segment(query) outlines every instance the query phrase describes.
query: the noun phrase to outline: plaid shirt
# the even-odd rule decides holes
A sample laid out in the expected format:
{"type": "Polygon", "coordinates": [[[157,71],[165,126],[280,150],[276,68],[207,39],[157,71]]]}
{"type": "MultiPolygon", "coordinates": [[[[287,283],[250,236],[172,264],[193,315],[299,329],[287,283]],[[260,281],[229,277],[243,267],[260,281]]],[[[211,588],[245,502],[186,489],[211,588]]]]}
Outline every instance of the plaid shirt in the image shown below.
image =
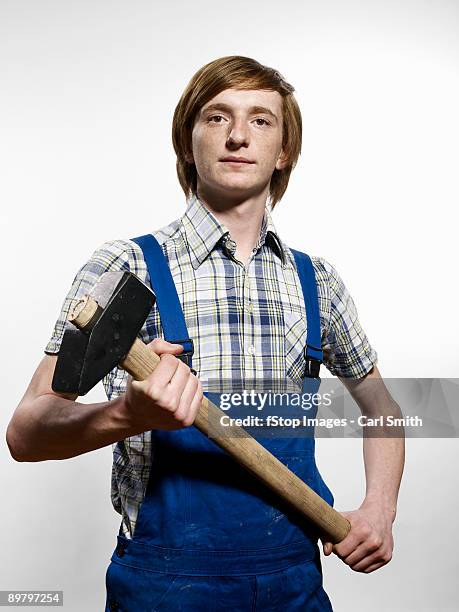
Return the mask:
{"type": "MultiPolygon", "coordinates": [[[[235,246],[228,231],[196,197],[191,197],[184,216],[152,234],[159,242],[168,261],[182,306],[190,336],[194,342],[193,365],[205,390],[216,380],[223,385],[240,380],[289,380],[300,385],[305,366],[303,351],[306,337],[306,317],[302,291],[293,255],[277,234],[270,213],[266,207],[258,242],[245,266],[234,258],[235,246]]],[[[378,359],[359,322],[354,302],[334,267],[323,258],[311,256],[317,280],[324,364],[332,374],[342,377],[361,378],[370,371],[378,359]]],[[[145,432],[113,444],[112,495],[113,506],[122,516],[122,531],[127,538],[132,537],[139,508],[145,493],[151,466],[151,432],[145,432]]],[[[129,270],[149,285],[148,273],[141,249],[131,240],[116,240],[102,245],[79,271],[65,300],[52,336],[44,352],[51,354],[58,353],[69,312],[75,300],[88,293],[100,275],[109,270],[129,270]]],[[[121,395],[125,389],[128,374],[116,367],[103,381],[108,400],[121,395]]],[[[158,311],[155,305],[139,335],[145,343],[163,335],[158,311]]]]}

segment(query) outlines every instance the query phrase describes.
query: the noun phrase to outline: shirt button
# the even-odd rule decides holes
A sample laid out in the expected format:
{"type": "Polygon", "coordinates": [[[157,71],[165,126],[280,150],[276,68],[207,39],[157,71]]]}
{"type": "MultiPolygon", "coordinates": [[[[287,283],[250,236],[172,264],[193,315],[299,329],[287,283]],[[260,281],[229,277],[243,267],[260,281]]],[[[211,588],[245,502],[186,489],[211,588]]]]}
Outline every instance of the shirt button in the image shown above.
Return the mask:
{"type": "Polygon", "coordinates": [[[231,239],[229,235],[226,235],[223,240],[223,247],[228,257],[229,256],[234,256],[237,246],[235,241],[231,239]]]}
{"type": "Polygon", "coordinates": [[[253,309],[252,304],[253,303],[250,302],[246,303],[246,311],[250,313],[251,313],[253,309]]]}
{"type": "Polygon", "coordinates": [[[252,345],[251,344],[248,348],[248,354],[253,355],[255,354],[255,347],[252,345]]]}

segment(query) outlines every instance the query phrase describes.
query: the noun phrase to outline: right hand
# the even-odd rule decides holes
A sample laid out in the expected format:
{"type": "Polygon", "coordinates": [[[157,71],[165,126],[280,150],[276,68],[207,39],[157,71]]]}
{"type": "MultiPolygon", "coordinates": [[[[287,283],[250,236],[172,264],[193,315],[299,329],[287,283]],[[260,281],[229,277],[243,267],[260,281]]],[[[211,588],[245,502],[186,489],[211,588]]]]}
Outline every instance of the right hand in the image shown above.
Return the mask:
{"type": "Polygon", "coordinates": [[[129,377],[125,395],[125,406],[133,421],[145,428],[144,431],[152,429],[173,430],[189,426],[194,422],[203,397],[203,392],[201,383],[188,366],[175,356],[183,352],[183,347],[178,344],[173,344],[157,337],[146,346],[160,357],[160,362],[152,373],[144,381],[136,381],[129,377]]]}

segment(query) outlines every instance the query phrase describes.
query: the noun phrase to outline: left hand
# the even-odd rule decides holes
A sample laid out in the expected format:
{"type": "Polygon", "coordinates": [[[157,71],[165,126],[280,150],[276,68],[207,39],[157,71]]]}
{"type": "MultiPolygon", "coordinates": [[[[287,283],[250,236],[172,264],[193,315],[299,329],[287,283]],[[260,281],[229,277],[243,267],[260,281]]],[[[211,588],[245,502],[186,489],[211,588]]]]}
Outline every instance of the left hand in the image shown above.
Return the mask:
{"type": "Polygon", "coordinates": [[[389,562],[392,557],[393,546],[392,525],[395,514],[389,511],[382,510],[379,504],[364,502],[358,510],[340,513],[351,523],[351,529],[346,538],[337,544],[333,544],[325,539],[322,540],[324,554],[328,556],[333,552],[345,563],[350,566],[353,571],[369,573],[380,568],[389,562]]]}

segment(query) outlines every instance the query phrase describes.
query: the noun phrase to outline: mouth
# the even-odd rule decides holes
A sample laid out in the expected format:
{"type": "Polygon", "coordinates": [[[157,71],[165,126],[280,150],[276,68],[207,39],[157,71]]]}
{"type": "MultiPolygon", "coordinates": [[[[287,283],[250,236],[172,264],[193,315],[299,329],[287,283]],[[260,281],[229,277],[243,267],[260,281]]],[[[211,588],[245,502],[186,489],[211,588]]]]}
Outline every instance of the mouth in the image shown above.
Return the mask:
{"type": "Polygon", "coordinates": [[[243,157],[229,156],[219,160],[220,162],[237,165],[246,165],[255,164],[255,162],[243,157]]]}

